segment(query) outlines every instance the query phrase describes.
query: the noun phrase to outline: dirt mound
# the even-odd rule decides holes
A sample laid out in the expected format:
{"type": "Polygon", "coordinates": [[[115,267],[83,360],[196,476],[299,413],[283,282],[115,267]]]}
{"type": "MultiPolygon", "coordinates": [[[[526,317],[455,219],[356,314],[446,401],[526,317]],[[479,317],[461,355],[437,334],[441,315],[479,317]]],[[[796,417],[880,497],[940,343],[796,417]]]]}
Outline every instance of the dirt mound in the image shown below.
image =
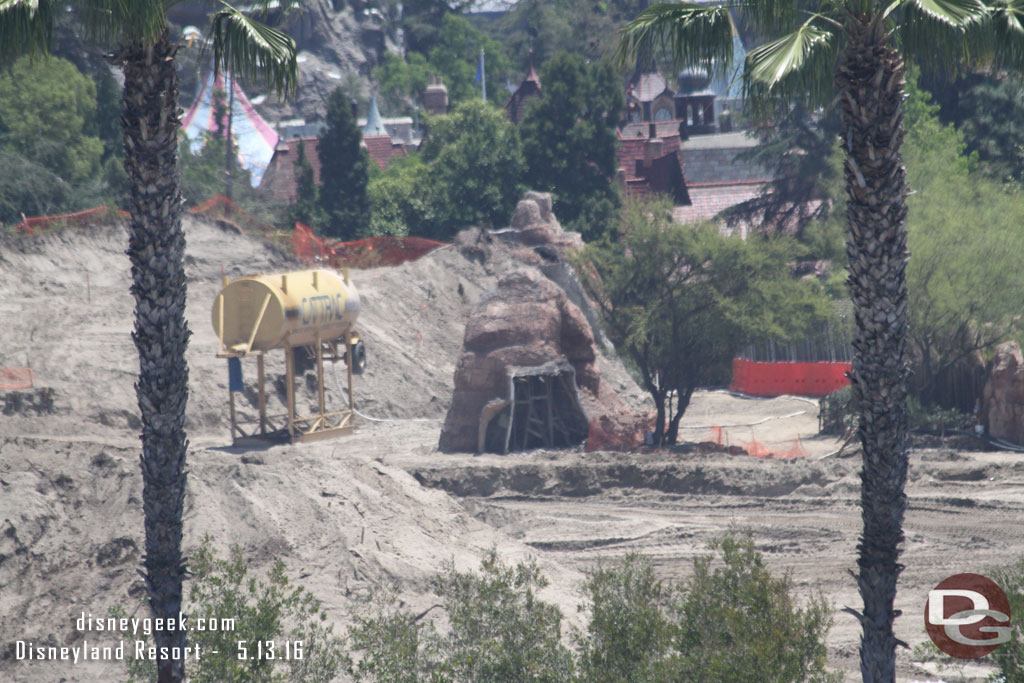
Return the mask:
{"type": "MultiPolygon", "coordinates": [[[[189,215],[184,222],[187,244],[190,398],[186,423],[191,443],[186,511],[186,554],[209,532],[221,550],[240,543],[256,573],[278,557],[320,597],[339,626],[346,624],[355,600],[381,581],[399,581],[408,604],[429,600],[427,579],[452,557],[461,570],[471,569],[492,544],[513,562],[531,551],[470,517],[447,493],[423,489],[409,474],[379,462],[397,452],[432,452],[449,397],[465,320],[483,292],[497,283],[498,263],[475,264],[450,247],[398,267],[352,272],[363,302],[358,327],[369,353],[369,369],[356,381],[356,406],[364,416],[424,421],[378,422],[360,417],[354,437],[247,453],[228,448],[226,363],[218,358],[209,313],[223,274],[233,277],[302,267],[269,244],[189,215]]],[[[131,337],[133,318],[126,231],[115,225],[0,241],[0,367],[32,368],[33,388],[3,393],[0,471],[0,642],[31,640],[40,644],[70,645],[82,639],[73,622],[81,611],[103,614],[116,603],[133,610],[142,596],[136,571],[143,546],[137,408],[133,385],[138,361],[131,337]]],[[[108,680],[121,672],[117,664],[76,665],[16,662],[0,654],[0,680],[108,680]]],[[[575,619],[577,572],[543,563],[553,585],[546,594],[575,619]]],[[[266,369],[272,380],[284,371],[283,354],[271,352],[266,369]]],[[[329,381],[328,402],[345,400],[340,382],[329,381]]]]}

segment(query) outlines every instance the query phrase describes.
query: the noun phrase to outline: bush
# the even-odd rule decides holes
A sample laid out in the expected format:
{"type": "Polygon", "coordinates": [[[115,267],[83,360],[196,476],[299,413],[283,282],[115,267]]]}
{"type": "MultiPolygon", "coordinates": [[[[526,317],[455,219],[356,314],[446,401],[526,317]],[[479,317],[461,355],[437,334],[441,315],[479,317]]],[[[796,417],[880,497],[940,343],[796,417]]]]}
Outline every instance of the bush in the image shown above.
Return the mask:
{"type": "Polygon", "coordinates": [[[572,654],[560,643],[561,615],[556,607],[537,599],[535,592],[547,584],[535,562],[522,562],[513,567],[503,565],[493,549],[482,561],[480,575],[457,572],[451,564],[433,581],[436,592],[443,597],[450,628],[446,636],[440,637],[429,622],[422,623],[422,616],[394,610],[393,594],[386,591],[376,614],[358,617],[349,634],[351,646],[363,653],[358,665],[350,663],[349,672],[359,681],[399,683],[422,681],[523,681],[554,682],[571,680],[572,654]]]}
{"type": "Polygon", "coordinates": [[[788,575],[778,578],[771,576],[750,538],[726,537],[710,545],[720,552],[722,565],[713,569],[711,556],[695,559],[695,572],[675,610],[678,627],[673,669],[680,672],[700,672],[696,677],[686,673],[676,680],[720,681],[724,683],[778,683],[802,681],[842,681],[841,674],[827,671],[824,638],[832,623],[831,607],[821,595],[812,596],[806,608],[797,608],[791,595],[792,583],[788,575]]]}
{"type": "Polygon", "coordinates": [[[1020,615],[1024,615],[1024,558],[1020,558],[1014,565],[988,573],[991,579],[1004,590],[1010,604],[1011,624],[1011,640],[999,646],[990,656],[1000,671],[999,677],[994,676],[992,680],[1010,682],[1024,680],[1024,629],[1020,615]]]}
{"type": "Polygon", "coordinates": [[[671,590],[656,580],[650,560],[631,552],[616,566],[609,568],[599,567],[588,579],[583,588],[590,603],[591,614],[587,632],[580,637],[580,680],[595,683],[659,681],[671,679],[670,672],[665,669],[666,655],[671,644],[674,627],[665,609],[671,590]]]}
{"type": "Polygon", "coordinates": [[[831,608],[821,596],[812,596],[804,609],[794,605],[789,577],[771,577],[750,538],[725,538],[710,545],[720,557],[720,565],[710,556],[694,560],[694,577],[680,588],[665,586],[656,579],[650,561],[633,553],[610,568],[597,568],[583,586],[590,614],[586,630],[575,634],[579,652],[575,655],[560,644],[560,615],[555,607],[537,600],[535,591],[547,583],[532,562],[505,567],[492,550],[484,559],[481,575],[461,574],[449,566],[434,584],[441,597],[451,630],[442,637],[423,616],[395,610],[393,594],[386,594],[384,610],[358,618],[349,635],[351,645],[362,653],[360,662],[349,667],[357,681],[417,682],[422,681],[538,681],[592,683],[687,683],[698,680],[708,683],[839,681],[841,677],[826,670],[824,637],[831,624],[831,608]]]}
{"type": "MultiPolygon", "coordinates": [[[[186,612],[193,624],[198,619],[234,619],[233,629],[189,631],[189,645],[199,646],[204,654],[200,659],[186,662],[188,680],[194,683],[246,682],[287,680],[308,683],[327,683],[337,676],[344,661],[341,639],[333,635],[318,601],[304,587],[294,587],[286,576],[284,562],[276,561],[264,581],[248,576],[247,563],[239,546],[231,547],[229,559],[221,559],[211,550],[212,539],[207,535],[189,563],[192,574],[186,612]],[[275,659],[255,657],[257,641],[275,642],[275,659]],[[245,641],[247,658],[240,658],[239,641],[245,641]],[[290,657],[284,658],[286,640],[290,657]],[[280,673],[282,668],[287,669],[287,675],[280,673]]],[[[156,680],[156,661],[125,658],[131,683],[156,680]]],[[[111,616],[124,616],[124,609],[111,609],[111,616]]]]}
{"type": "Polygon", "coordinates": [[[852,388],[848,385],[830,393],[821,401],[819,409],[819,434],[848,438],[856,428],[857,422],[857,412],[853,400],[852,388]]]}

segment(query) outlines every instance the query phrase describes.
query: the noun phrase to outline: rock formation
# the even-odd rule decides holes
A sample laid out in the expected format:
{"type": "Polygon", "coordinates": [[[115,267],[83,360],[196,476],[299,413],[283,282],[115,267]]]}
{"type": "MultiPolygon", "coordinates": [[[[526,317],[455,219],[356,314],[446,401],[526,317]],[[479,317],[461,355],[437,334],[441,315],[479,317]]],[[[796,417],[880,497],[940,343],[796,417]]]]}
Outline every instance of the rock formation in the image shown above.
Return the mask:
{"type": "Polygon", "coordinates": [[[983,392],[983,417],[987,424],[988,431],[992,436],[1019,444],[1024,444],[1024,358],[1019,343],[1011,341],[996,346],[995,359],[983,392]]]}
{"type": "Polygon", "coordinates": [[[596,367],[597,353],[589,322],[561,288],[534,270],[519,270],[502,277],[496,289],[483,298],[467,324],[462,353],[457,365],[453,398],[441,434],[439,447],[442,451],[501,452],[541,447],[565,447],[575,445],[593,435],[601,447],[634,447],[642,437],[641,421],[603,382],[596,367]]]}

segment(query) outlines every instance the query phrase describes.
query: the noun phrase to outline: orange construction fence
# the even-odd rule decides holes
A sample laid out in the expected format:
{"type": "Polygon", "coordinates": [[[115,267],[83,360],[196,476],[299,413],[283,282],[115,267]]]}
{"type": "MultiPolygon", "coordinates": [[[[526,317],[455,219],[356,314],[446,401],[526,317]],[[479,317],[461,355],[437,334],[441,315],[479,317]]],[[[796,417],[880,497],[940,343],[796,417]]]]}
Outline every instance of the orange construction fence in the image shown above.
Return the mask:
{"type": "Polygon", "coordinates": [[[227,221],[248,232],[256,232],[266,234],[272,233],[276,229],[253,216],[223,194],[218,194],[201,203],[188,209],[188,213],[200,214],[227,221]]]}
{"type": "Polygon", "coordinates": [[[786,395],[796,395],[822,397],[849,384],[847,374],[851,369],[851,364],[847,362],[755,362],[734,358],[731,390],[754,396],[767,397],[786,395]]]}
{"type": "Polygon", "coordinates": [[[51,228],[66,227],[82,227],[99,221],[103,221],[113,215],[128,216],[128,212],[120,210],[114,210],[105,206],[75,212],[45,216],[23,218],[21,222],[15,225],[14,229],[23,234],[31,236],[35,235],[37,231],[44,231],[51,228]]]}
{"type": "Polygon", "coordinates": [[[316,237],[310,227],[296,221],[292,242],[293,249],[297,258],[311,264],[321,261],[334,267],[371,268],[381,266],[393,266],[409,261],[414,261],[433,250],[446,245],[446,243],[419,237],[378,236],[351,242],[331,241],[316,237]]]}

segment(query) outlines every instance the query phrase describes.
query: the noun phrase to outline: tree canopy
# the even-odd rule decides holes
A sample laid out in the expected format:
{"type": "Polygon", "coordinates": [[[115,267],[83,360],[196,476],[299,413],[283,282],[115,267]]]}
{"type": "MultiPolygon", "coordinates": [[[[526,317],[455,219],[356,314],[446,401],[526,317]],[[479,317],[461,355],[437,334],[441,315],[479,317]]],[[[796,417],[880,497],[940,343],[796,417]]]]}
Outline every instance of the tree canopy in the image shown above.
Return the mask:
{"type": "Polygon", "coordinates": [[[615,130],[625,103],[622,86],[610,62],[588,64],[581,56],[562,52],[552,57],[541,70],[542,93],[540,98],[530,102],[520,128],[531,187],[553,193],[555,213],[568,228],[582,233],[585,240],[594,239],[616,224],[621,200],[615,184],[617,134],[615,130]]]}
{"type": "Polygon", "coordinates": [[[65,59],[51,57],[37,60],[22,58],[0,73],[0,145],[40,164],[69,183],[76,183],[96,174],[100,166],[104,146],[97,135],[96,106],[96,84],[65,59]]]}
{"type": "Polygon", "coordinates": [[[619,241],[604,240],[587,245],[580,258],[581,271],[602,312],[609,338],[638,371],[642,386],[653,398],[657,412],[654,439],[656,444],[676,442],[679,422],[696,387],[722,383],[728,376],[731,361],[742,347],[764,339],[789,339],[810,329],[828,316],[827,302],[814,283],[794,280],[786,263],[794,245],[786,238],[740,240],[722,235],[714,225],[679,225],[671,219],[669,204],[662,202],[648,204],[636,202],[627,207],[619,241]]]}
{"type": "Polygon", "coordinates": [[[328,98],[326,125],[318,137],[318,154],[321,166],[319,200],[323,213],[323,233],[337,239],[353,239],[367,235],[369,227],[369,203],[367,188],[370,162],[366,149],[361,145],[362,137],[348,97],[342,88],[336,88],[328,98]]]}

